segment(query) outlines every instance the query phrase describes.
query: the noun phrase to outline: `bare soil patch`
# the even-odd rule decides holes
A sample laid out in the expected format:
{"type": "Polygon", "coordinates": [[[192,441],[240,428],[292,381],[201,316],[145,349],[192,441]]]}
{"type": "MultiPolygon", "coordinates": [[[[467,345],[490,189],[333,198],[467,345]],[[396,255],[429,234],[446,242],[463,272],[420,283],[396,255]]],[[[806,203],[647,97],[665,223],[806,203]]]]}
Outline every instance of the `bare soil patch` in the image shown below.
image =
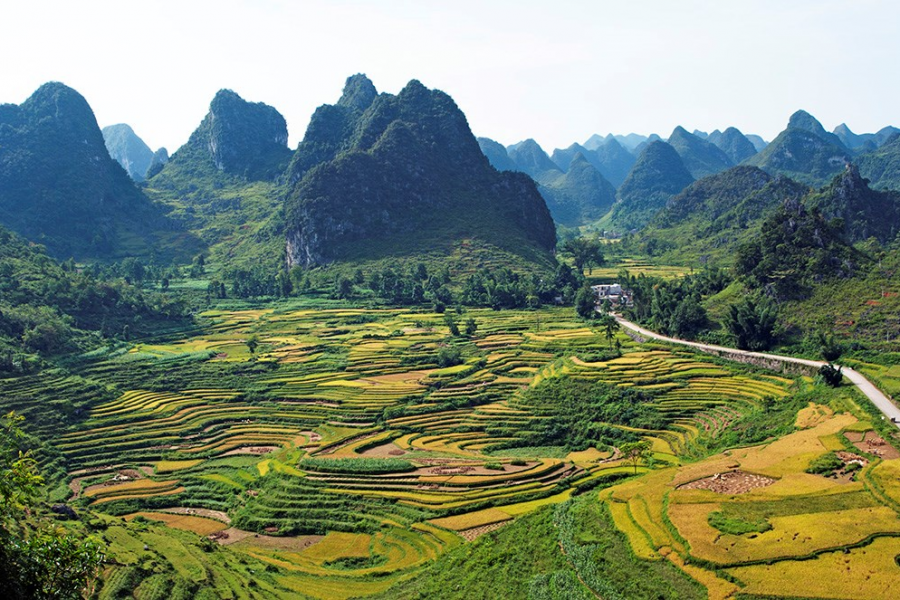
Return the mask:
{"type": "Polygon", "coordinates": [[[181,507],[160,509],[159,512],[175,514],[196,516],[209,518],[217,520],[227,524],[231,524],[231,519],[225,512],[201,508],[181,507]]]}
{"type": "Polygon", "coordinates": [[[95,490],[132,481],[146,478],[143,472],[136,469],[119,469],[111,478],[104,482],[92,485],[82,490],[82,482],[85,477],[76,478],[71,481],[69,486],[75,494],[76,499],[82,492],[86,493],[95,490]]]}
{"type": "Polygon", "coordinates": [[[375,458],[392,458],[405,455],[406,451],[402,449],[393,442],[388,443],[370,448],[360,453],[360,456],[375,458]]]}
{"type": "Polygon", "coordinates": [[[222,454],[221,456],[242,455],[262,455],[280,449],[280,446],[246,446],[233,449],[222,454]]]}
{"type": "Polygon", "coordinates": [[[510,520],[477,527],[456,532],[468,541],[472,541],[485,534],[498,529],[513,521],[510,520]]]}
{"type": "Polygon", "coordinates": [[[239,543],[243,546],[253,546],[270,549],[299,552],[321,541],[325,537],[320,535],[297,536],[288,536],[282,537],[265,535],[234,528],[230,528],[209,537],[223,545],[229,545],[239,543]]]}
{"type": "Polygon", "coordinates": [[[855,444],[855,443],[863,441],[865,437],[865,432],[844,431],[844,435],[848,441],[855,444]]]}
{"type": "Polygon", "coordinates": [[[895,448],[889,444],[880,436],[874,431],[868,431],[862,440],[858,441],[851,440],[857,448],[863,452],[877,456],[883,459],[893,459],[900,458],[900,452],[895,448]]]}
{"type": "Polygon", "coordinates": [[[773,478],[736,470],[723,473],[718,473],[712,476],[697,480],[681,485],[676,489],[703,489],[723,494],[740,494],[747,493],[755,489],[766,487],[774,484],[777,480],[773,478]]]}

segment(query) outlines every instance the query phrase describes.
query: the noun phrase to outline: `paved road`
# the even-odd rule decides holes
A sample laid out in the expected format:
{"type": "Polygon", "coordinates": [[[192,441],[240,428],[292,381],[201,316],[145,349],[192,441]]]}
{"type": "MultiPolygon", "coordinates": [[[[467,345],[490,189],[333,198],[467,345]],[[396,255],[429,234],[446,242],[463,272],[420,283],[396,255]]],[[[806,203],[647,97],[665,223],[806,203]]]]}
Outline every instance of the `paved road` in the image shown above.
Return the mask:
{"type": "MultiPolygon", "coordinates": [[[[615,314],[616,320],[623,326],[636,332],[645,337],[696,348],[702,351],[711,352],[723,352],[810,366],[818,368],[827,363],[774,354],[753,352],[714,345],[688,341],[664,336],[639,326],[615,314]]],[[[842,373],[848,379],[884,414],[886,419],[894,419],[896,426],[900,429],[900,409],[882,392],[860,373],[848,367],[843,367],[842,373]]]]}

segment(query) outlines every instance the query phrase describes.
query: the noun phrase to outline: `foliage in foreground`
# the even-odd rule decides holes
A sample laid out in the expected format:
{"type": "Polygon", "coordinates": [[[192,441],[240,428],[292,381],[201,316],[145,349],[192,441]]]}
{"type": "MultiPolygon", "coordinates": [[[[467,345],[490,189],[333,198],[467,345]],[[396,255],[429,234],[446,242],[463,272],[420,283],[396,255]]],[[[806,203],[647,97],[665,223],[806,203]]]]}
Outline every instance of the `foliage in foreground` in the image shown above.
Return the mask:
{"type": "Polygon", "coordinates": [[[58,599],[63,600],[81,598],[82,592],[95,576],[104,555],[99,543],[89,538],[82,539],[47,520],[33,517],[42,479],[37,473],[35,461],[27,454],[20,451],[18,441],[23,435],[17,426],[22,419],[11,413],[4,418],[0,432],[0,597],[10,600],[41,599],[58,599]]]}

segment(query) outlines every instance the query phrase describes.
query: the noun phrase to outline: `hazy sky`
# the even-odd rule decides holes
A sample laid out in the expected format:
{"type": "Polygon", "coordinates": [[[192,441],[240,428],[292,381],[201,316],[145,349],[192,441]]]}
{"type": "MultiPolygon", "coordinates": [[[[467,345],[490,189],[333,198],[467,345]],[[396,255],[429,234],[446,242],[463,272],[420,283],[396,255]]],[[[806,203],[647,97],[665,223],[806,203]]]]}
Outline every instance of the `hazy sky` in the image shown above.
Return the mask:
{"type": "Polygon", "coordinates": [[[201,121],[216,90],[227,86],[248,100],[272,104],[286,117],[293,147],[301,138],[316,106],[337,101],[346,76],[364,71],[381,91],[397,93],[410,78],[449,93],[466,113],[474,133],[509,144],[531,136],[548,150],[586,139],[593,133],[656,132],[666,137],[676,125],[709,131],[731,125],[771,139],[783,128],[794,109],[805,108],[830,129],[844,121],[856,132],[874,131],[887,124],[900,125],[900,34],[900,3],[887,0],[661,0],[655,1],[407,0],[373,1],[355,0],[150,0],[0,0],[5,27],[0,43],[0,102],[22,103],[41,83],[57,79],[81,92],[92,106],[100,125],[127,122],[153,148],[164,145],[173,152],[201,121]]]}

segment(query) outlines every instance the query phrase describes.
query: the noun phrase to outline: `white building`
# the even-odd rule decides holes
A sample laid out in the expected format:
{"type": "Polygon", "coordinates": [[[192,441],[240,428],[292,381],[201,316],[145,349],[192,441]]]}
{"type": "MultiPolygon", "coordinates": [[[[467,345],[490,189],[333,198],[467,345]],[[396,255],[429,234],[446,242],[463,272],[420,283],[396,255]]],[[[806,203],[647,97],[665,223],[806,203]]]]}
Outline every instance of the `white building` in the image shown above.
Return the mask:
{"type": "Polygon", "coordinates": [[[621,285],[617,283],[611,284],[603,284],[591,286],[597,298],[596,302],[600,304],[608,300],[613,307],[617,307],[623,305],[631,305],[631,300],[626,291],[622,289],[621,285]]]}

